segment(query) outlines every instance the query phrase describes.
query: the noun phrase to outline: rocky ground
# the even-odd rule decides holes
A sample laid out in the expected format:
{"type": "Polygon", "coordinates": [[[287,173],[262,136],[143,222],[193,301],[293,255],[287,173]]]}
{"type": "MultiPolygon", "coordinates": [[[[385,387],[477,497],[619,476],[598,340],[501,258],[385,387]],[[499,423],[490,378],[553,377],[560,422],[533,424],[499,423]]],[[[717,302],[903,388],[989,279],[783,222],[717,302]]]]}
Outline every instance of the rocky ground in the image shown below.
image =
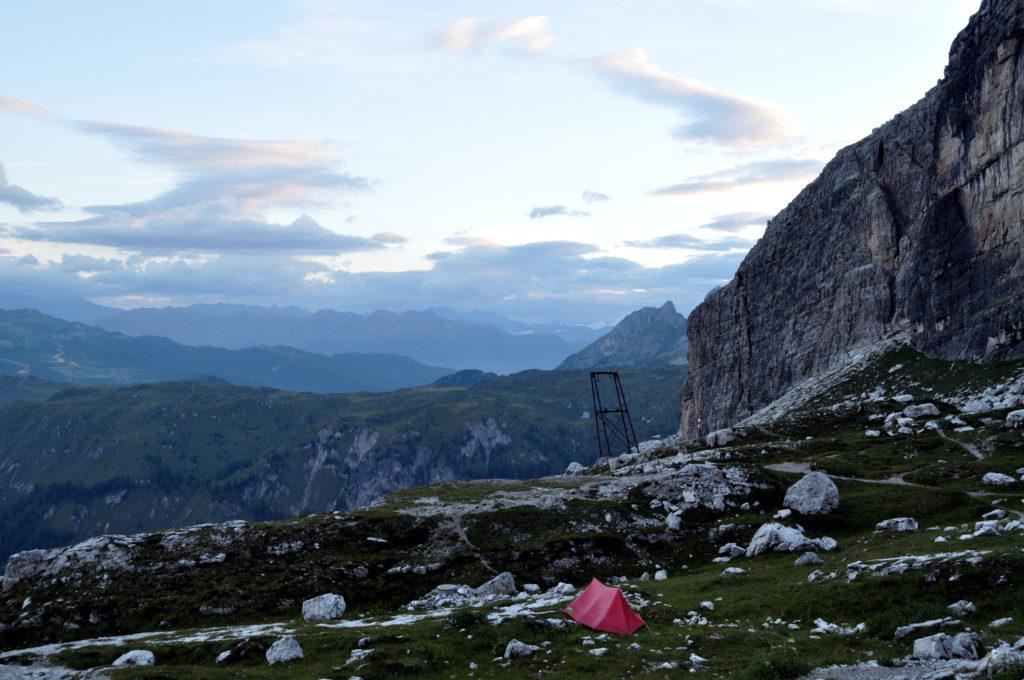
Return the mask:
{"type": "Polygon", "coordinates": [[[963,380],[918,355],[897,348],[868,358],[860,369],[830,383],[772,421],[713,433],[701,442],[653,440],[634,453],[538,480],[469,482],[409,489],[359,510],[264,524],[236,522],[155,534],[94,539],[70,548],[18,554],[8,563],[0,603],[0,677],[218,677],[452,678],[592,677],[865,678],[1022,677],[1024,665],[1024,433],[1017,366],[963,380]],[[601,634],[573,623],[560,611],[593,575],[620,587],[649,625],[630,638],[601,634]]]}

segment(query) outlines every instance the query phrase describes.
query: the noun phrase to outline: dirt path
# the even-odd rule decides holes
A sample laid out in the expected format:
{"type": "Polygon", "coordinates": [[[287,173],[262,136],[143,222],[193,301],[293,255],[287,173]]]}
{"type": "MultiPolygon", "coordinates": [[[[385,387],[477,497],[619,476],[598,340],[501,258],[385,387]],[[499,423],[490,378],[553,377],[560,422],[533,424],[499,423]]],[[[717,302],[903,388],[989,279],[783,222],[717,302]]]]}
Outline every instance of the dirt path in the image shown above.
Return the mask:
{"type": "Polygon", "coordinates": [[[957,440],[948,436],[943,431],[938,431],[939,435],[944,439],[960,446],[978,460],[982,460],[984,457],[983,455],[974,444],[957,440]]]}
{"type": "MultiPolygon", "coordinates": [[[[908,482],[904,478],[905,473],[882,479],[872,479],[860,478],[836,475],[826,473],[830,478],[864,483],[893,485],[902,486],[922,486],[920,485],[908,482]]],[[[790,473],[805,474],[811,472],[811,465],[807,462],[784,462],[782,463],[770,464],[762,466],[766,469],[779,472],[790,473]]]]}

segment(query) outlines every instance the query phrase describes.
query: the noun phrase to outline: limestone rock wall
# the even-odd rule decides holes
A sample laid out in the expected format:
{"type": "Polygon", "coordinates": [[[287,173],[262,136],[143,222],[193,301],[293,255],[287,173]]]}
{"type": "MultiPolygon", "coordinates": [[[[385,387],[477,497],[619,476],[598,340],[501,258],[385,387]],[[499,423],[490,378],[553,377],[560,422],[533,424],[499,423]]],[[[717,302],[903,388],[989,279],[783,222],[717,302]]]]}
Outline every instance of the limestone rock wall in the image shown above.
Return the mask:
{"type": "Polygon", "coordinates": [[[730,283],[709,296],[689,317],[689,378],[683,395],[682,426],[685,435],[702,434],[733,423],[781,396],[788,388],[845,360],[851,352],[900,331],[909,331],[916,348],[941,358],[994,360],[1024,356],[1024,289],[1022,285],[1024,228],[1024,81],[1018,76],[1023,68],[1024,0],[987,0],[953,43],[944,78],[915,105],[838,154],[812,183],[773,219],[730,283]]]}

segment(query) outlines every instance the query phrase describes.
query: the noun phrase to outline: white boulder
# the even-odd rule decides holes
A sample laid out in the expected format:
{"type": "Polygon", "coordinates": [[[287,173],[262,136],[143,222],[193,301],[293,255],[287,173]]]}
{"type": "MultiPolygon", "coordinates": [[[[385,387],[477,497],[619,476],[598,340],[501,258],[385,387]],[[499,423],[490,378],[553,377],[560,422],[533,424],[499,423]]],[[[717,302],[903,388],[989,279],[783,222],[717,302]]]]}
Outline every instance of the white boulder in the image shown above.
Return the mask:
{"type": "Polygon", "coordinates": [[[735,440],[735,434],[733,430],[727,428],[714,431],[708,434],[705,439],[707,446],[712,447],[718,447],[725,446],[735,440]]]}
{"type": "Polygon", "coordinates": [[[566,475],[573,476],[579,475],[584,473],[585,469],[583,465],[578,462],[572,461],[567,467],[564,474],[566,475]]]}
{"type": "Polygon", "coordinates": [[[275,641],[267,650],[265,655],[268,665],[274,665],[280,663],[286,663],[298,659],[304,658],[302,649],[295,637],[291,636],[284,636],[275,641]]]}
{"type": "Polygon", "coordinates": [[[155,664],[155,655],[150,650],[133,650],[119,656],[112,664],[115,667],[140,666],[151,666],[155,664]]]}
{"type": "Polygon", "coordinates": [[[483,584],[475,589],[475,593],[480,597],[495,596],[510,596],[516,594],[517,591],[513,575],[509,572],[502,572],[497,576],[483,584]]]}
{"type": "Polygon", "coordinates": [[[896,517],[878,522],[875,527],[875,532],[914,532],[918,530],[918,523],[914,518],[908,517],[896,517]]]}
{"type": "Polygon", "coordinates": [[[777,552],[794,552],[836,549],[836,542],[832,539],[827,537],[820,539],[809,539],[797,528],[789,527],[776,523],[768,523],[761,526],[755,533],[746,550],[746,557],[753,557],[764,552],[772,551],[777,552]]]}
{"type": "Polygon", "coordinates": [[[655,572],[654,576],[654,580],[659,581],[663,581],[668,579],[668,574],[666,570],[660,569],[655,572]]]}
{"type": "Polygon", "coordinates": [[[946,607],[953,614],[962,617],[971,614],[976,613],[976,607],[971,601],[965,600],[960,600],[946,607]]]}
{"type": "Polygon", "coordinates": [[[1005,420],[1006,424],[1012,426],[1016,427],[1024,423],[1024,409],[1009,412],[1005,420]]]}
{"type": "Polygon", "coordinates": [[[513,638],[506,646],[504,653],[504,659],[511,659],[531,656],[541,649],[539,646],[526,644],[513,638]]]}
{"type": "Polygon", "coordinates": [[[1007,486],[1015,484],[1016,480],[1012,477],[1003,473],[993,472],[987,472],[982,478],[982,483],[994,486],[1007,486]]]}
{"type": "Polygon", "coordinates": [[[820,565],[825,562],[813,551],[807,551],[795,560],[794,564],[795,566],[816,565],[820,565]]]}
{"type": "Polygon", "coordinates": [[[332,593],[327,593],[311,599],[304,601],[302,605],[302,616],[305,621],[332,620],[342,618],[346,609],[346,601],[342,596],[332,593]]]}
{"type": "Polygon", "coordinates": [[[909,418],[930,417],[940,416],[940,411],[933,403],[926,403],[924,404],[910,405],[903,409],[903,415],[909,418]]]}
{"type": "Polygon", "coordinates": [[[945,633],[938,633],[914,640],[912,656],[918,659],[931,660],[938,660],[951,658],[952,650],[952,638],[945,633]]]}
{"type": "Polygon", "coordinates": [[[839,506],[839,492],[835,484],[828,476],[821,472],[815,471],[806,475],[787,490],[784,501],[785,506],[803,515],[829,514],[839,506]]]}

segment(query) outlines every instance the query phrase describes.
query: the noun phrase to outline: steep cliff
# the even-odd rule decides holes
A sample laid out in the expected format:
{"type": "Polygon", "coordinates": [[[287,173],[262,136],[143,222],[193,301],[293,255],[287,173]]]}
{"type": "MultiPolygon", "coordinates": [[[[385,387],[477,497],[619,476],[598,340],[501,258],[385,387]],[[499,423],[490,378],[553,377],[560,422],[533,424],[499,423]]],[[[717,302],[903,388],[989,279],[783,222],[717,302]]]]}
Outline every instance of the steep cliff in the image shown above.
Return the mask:
{"type": "Polygon", "coordinates": [[[781,396],[788,388],[841,363],[860,350],[897,332],[908,331],[914,346],[929,355],[949,359],[994,360],[1024,356],[1024,288],[1021,284],[1024,236],[1024,151],[1024,82],[1018,75],[1023,66],[1024,0],[986,0],[952,45],[944,78],[917,103],[862,140],[840,151],[822,173],[770,222],[765,235],[745,258],[731,282],[711,295],[690,315],[689,378],[683,397],[682,426],[686,435],[705,432],[736,422],[781,396]]]}
{"type": "Polygon", "coordinates": [[[644,368],[671,365],[682,365],[686,363],[686,317],[678,313],[670,300],[658,308],[646,307],[629,314],[608,333],[566,359],[558,366],[559,370],[614,368],[644,368]]]}

